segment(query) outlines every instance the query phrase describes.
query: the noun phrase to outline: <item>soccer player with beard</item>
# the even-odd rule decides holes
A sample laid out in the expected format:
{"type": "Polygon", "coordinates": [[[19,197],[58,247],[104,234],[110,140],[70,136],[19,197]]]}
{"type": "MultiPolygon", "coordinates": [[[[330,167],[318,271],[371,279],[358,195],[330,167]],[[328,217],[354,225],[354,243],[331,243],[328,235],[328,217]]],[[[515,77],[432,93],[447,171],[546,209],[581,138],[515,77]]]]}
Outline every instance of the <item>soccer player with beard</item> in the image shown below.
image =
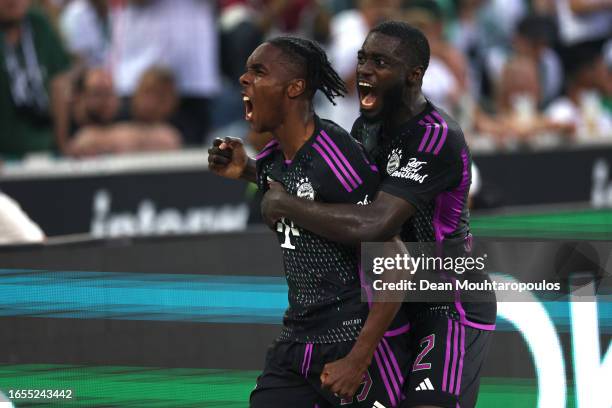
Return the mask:
{"type": "MultiPolygon", "coordinates": [[[[471,178],[471,157],[461,129],[453,119],[426,99],[421,90],[423,76],[428,65],[430,54],[429,45],[423,33],[405,23],[390,21],[381,24],[371,30],[358,54],[357,76],[361,115],[354,124],[352,133],[373,157],[381,173],[380,191],[369,206],[315,202],[311,203],[284,192],[280,186],[275,185],[263,196],[262,207],[264,218],[269,222],[285,217],[302,227],[334,241],[356,244],[361,242],[386,240],[399,231],[403,241],[443,243],[458,248],[469,247],[471,242],[467,201],[471,178]]],[[[454,303],[406,303],[403,308],[410,317],[411,352],[414,359],[408,372],[403,373],[408,379],[404,390],[406,398],[401,407],[473,407],[476,402],[481,371],[495,325],[496,305],[494,301],[465,303],[457,291],[454,303]]],[[[373,348],[377,339],[371,338],[369,343],[360,338],[347,357],[325,367],[323,371],[323,385],[344,396],[354,392],[366,354],[353,351],[373,348]]]]}
{"type": "MultiPolygon", "coordinates": [[[[401,400],[402,372],[408,371],[407,338],[404,332],[396,332],[394,337],[380,341],[383,334],[363,329],[367,318],[385,331],[395,314],[396,306],[377,307],[373,317],[369,317],[368,302],[361,302],[361,279],[357,246],[335,242],[317,235],[284,217],[272,225],[281,246],[289,292],[289,307],[285,314],[281,333],[267,353],[264,371],[258,379],[250,401],[252,408],[288,407],[319,408],[340,406],[389,408],[398,406],[401,400]],[[345,397],[321,387],[322,370],[326,364],[344,358],[359,336],[378,339],[372,351],[375,362],[360,369],[354,393],[345,397]]],[[[262,44],[249,56],[246,72],[240,77],[247,120],[255,132],[271,132],[275,138],[260,151],[255,160],[248,158],[239,139],[216,140],[209,152],[209,168],[223,177],[241,178],[255,182],[263,192],[276,185],[290,195],[304,199],[308,203],[365,204],[378,188],[378,170],[369,163],[359,143],[335,123],[316,117],[311,100],[318,89],[333,103],[334,97],[345,94],[345,85],[334,71],[321,48],[311,41],[289,37],[279,37],[262,44]]]]}

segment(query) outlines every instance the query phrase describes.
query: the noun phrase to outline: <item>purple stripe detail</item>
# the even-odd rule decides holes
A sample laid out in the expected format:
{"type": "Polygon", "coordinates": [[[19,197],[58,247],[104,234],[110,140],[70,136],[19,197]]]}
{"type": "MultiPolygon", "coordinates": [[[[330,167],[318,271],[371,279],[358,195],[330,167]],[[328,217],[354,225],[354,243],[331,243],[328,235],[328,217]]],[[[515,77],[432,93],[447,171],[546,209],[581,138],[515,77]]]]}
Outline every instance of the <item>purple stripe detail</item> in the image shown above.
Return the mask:
{"type": "Polygon", "coordinates": [[[384,336],[387,337],[394,337],[405,333],[409,331],[410,329],[410,325],[408,322],[407,324],[396,329],[385,332],[384,336]]]}
{"type": "Polygon", "coordinates": [[[274,148],[272,148],[264,151],[263,151],[257,155],[255,159],[258,160],[259,160],[269,155],[278,149],[274,148]]]}
{"type": "Polygon", "coordinates": [[[374,355],[376,361],[379,369],[380,374],[390,399],[392,406],[395,407],[396,405],[396,400],[392,390],[389,384],[387,376],[385,372],[379,355],[378,350],[375,350],[374,355]]]}
{"type": "Polygon", "coordinates": [[[451,319],[448,319],[448,324],[447,335],[446,346],[445,359],[443,375],[442,387],[442,391],[447,391],[447,377],[448,367],[450,359],[450,345],[452,333],[452,323],[451,319]]]}
{"type": "Polygon", "coordinates": [[[448,125],[441,115],[438,112],[434,111],[431,113],[441,122],[443,130],[441,138],[439,142],[434,151],[434,155],[437,155],[443,146],[446,140],[447,136],[448,129],[448,125]]]}
{"type": "Polygon", "coordinates": [[[387,340],[383,337],[382,339],[382,343],[390,359],[396,375],[399,380],[400,384],[400,388],[404,383],[404,379],[402,375],[396,358],[387,340]]]}
{"type": "Polygon", "coordinates": [[[377,348],[384,363],[388,374],[391,380],[393,387],[395,391],[395,395],[400,396],[400,385],[402,384],[398,384],[398,381],[391,368],[391,363],[390,365],[389,358],[380,343],[377,347],[377,348]]]}
{"type": "Polygon", "coordinates": [[[455,306],[460,316],[460,322],[465,325],[476,329],[488,331],[492,331],[496,329],[496,324],[485,324],[473,322],[467,319],[465,311],[461,303],[460,298],[460,292],[456,290],[455,297],[455,306]]]}
{"type": "Polygon", "coordinates": [[[460,339],[460,352],[458,372],[457,377],[457,381],[455,391],[455,395],[459,396],[460,394],[461,380],[462,376],[463,366],[465,351],[465,325],[460,325],[461,336],[460,339]]]}
{"type": "Polygon", "coordinates": [[[305,370],[306,360],[308,353],[308,344],[306,344],[304,353],[302,365],[301,370],[301,374],[304,375],[305,370]]]}
{"type": "Polygon", "coordinates": [[[370,169],[375,172],[378,172],[378,169],[376,165],[370,165],[370,169]]]}
{"type": "Polygon", "coordinates": [[[307,362],[306,368],[304,376],[307,377],[309,372],[312,356],[313,344],[311,343],[310,342],[309,346],[307,362]]]}
{"type": "Polygon", "coordinates": [[[453,350],[453,357],[450,375],[450,380],[449,393],[453,393],[455,381],[456,368],[458,356],[458,345],[459,331],[458,333],[459,324],[456,322],[454,322],[453,350]]]}
{"type": "Polygon", "coordinates": [[[349,186],[341,175],[335,167],[329,158],[321,148],[321,147],[314,143],[313,148],[321,155],[332,171],[336,176],[340,182],[348,192],[352,191],[351,187],[349,186]]]}
{"type": "Polygon", "coordinates": [[[427,125],[426,124],[423,120],[419,120],[418,124],[419,124],[423,126],[427,125]]]}
{"type": "Polygon", "coordinates": [[[431,125],[430,126],[434,127],[434,134],[431,139],[425,151],[430,152],[438,137],[440,126],[430,115],[427,115],[426,118],[431,125]]]}
{"type": "Polygon", "coordinates": [[[316,139],[319,144],[326,150],[329,155],[333,160],[337,166],[342,172],[353,188],[357,188],[358,185],[345,168],[336,155],[325,141],[319,135],[316,139]]]}
{"type": "Polygon", "coordinates": [[[284,161],[285,165],[290,165],[292,162],[292,160],[287,160],[287,159],[284,161]]]}
{"type": "Polygon", "coordinates": [[[424,126],[426,126],[426,130],[424,135],[418,148],[418,152],[422,152],[428,139],[429,135],[431,131],[431,126],[427,125],[424,126]]]}
{"type": "Polygon", "coordinates": [[[470,164],[468,158],[467,150],[463,149],[461,153],[463,168],[462,179],[458,186],[453,190],[449,192],[444,192],[438,195],[435,201],[436,205],[433,220],[434,229],[437,242],[441,242],[447,234],[454,232],[459,222],[464,206],[467,205],[467,194],[471,183],[470,170],[470,164]]]}
{"type": "Polygon", "coordinates": [[[279,143],[278,141],[274,139],[264,146],[261,151],[257,154],[256,159],[257,160],[261,159],[261,158],[265,157],[274,151],[278,147],[279,143]]]}
{"type": "Polygon", "coordinates": [[[325,140],[329,143],[340,158],[346,167],[358,183],[362,185],[363,181],[351,165],[342,152],[323,129],[320,134],[325,138],[325,140]]]}

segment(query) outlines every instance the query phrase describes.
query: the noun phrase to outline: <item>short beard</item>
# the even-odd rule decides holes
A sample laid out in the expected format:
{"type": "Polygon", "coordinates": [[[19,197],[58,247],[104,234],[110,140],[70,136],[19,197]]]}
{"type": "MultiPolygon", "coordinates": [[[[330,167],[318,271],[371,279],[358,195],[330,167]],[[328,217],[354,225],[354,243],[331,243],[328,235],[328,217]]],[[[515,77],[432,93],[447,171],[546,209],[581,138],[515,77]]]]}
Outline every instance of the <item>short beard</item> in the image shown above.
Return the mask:
{"type": "Polygon", "coordinates": [[[385,93],[380,96],[383,101],[383,107],[375,116],[367,115],[362,111],[362,118],[369,123],[388,122],[396,113],[402,104],[402,100],[406,85],[402,83],[398,83],[398,84],[389,88],[385,93]]]}

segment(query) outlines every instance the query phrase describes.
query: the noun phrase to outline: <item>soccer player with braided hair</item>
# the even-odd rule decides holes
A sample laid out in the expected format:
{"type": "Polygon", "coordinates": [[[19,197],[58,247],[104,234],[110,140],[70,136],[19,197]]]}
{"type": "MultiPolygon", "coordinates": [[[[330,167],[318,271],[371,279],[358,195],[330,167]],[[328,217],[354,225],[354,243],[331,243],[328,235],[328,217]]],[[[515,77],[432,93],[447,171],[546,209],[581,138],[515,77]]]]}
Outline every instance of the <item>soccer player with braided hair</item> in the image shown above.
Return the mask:
{"type": "MultiPolygon", "coordinates": [[[[375,361],[363,369],[361,381],[354,395],[341,396],[320,385],[324,366],[348,355],[369,318],[369,304],[361,301],[361,280],[357,245],[348,245],[332,241],[294,224],[290,219],[282,218],[274,227],[282,252],[289,293],[289,306],[284,316],[281,332],[268,351],[263,371],[250,398],[251,408],[322,408],[343,406],[354,407],[397,407],[401,399],[402,373],[408,371],[407,338],[402,335],[382,340],[375,352],[375,361]]],[[[209,168],[220,176],[251,180],[264,192],[277,182],[290,194],[313,202],[354,204],[367,204],[378,188],[378,169],[368,161],[359,143],[335,123],[319,118],[313,110],[313,96],[320,90],[331,102],[346,92],[345,85],[331,66],[323,50],[313,41],[290,37],[279,37],[263,43],[248,58],[245,72],[240,78],[246,118],[254,132],[271,132],[274,139],[261,150],[255,159],[248,158],[240,139],[217,139],[209,151],[209,168]]],[[[392,326],[405,325],[398,317],[392,326]]],[[[393,320],[395,313],[388,313],[388,317],[393,320]]]]}

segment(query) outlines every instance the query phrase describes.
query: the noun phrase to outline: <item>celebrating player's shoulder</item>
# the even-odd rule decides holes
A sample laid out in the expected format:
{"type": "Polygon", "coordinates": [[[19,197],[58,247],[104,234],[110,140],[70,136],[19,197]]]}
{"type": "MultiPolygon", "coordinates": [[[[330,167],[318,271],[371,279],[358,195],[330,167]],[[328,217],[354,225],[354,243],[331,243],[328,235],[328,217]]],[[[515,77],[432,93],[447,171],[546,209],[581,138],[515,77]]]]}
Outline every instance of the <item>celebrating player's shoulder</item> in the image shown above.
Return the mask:
{"type": "Polygon", "coordinates": [[[363,150],[362,146],[343,129],[333,122],[326,120],[321,120],[321,129],[313,136],[312,147],[315,152],[313,160],[317,175],[322,179],[331,180],[321,186],[325,189],[321,192],[325,202],[348,202],[366,204],[373,199],[373,195],[376,191],[379,179],[377,167],[371,163],[363,150]]]}

